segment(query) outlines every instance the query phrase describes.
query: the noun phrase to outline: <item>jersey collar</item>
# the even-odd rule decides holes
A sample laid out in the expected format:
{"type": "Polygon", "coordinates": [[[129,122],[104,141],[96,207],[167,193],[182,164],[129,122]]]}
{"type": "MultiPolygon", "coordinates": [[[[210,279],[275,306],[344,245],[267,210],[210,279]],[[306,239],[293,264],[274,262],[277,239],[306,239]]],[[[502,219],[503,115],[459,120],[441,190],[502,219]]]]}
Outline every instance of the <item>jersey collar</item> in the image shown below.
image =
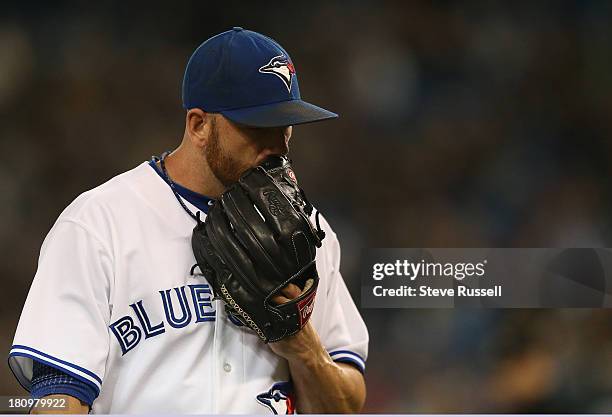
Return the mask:
{"type": "MultiPolygon", "coordinates": [[[[197,208],[204,213],[207,214],[210,206],[214,200],[204,195],[195,192],[186,188],[175,182],[175,189],[179,195],[197,208]]],[[[157,165],[154,159],[149,160],[149,164],[160,177],[169,185],[170,184],[157,165]]]]}

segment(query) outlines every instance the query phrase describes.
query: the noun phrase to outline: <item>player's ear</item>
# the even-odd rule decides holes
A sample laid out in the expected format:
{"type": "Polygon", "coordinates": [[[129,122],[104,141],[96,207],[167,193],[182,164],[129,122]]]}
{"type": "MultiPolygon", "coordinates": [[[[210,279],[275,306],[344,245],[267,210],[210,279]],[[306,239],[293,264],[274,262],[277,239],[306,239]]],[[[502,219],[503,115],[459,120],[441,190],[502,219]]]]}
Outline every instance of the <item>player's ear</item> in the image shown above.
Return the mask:
{"type": "Polygon", "coordinates": [[[189,109],[186,115],[186,130],[192,142],[199,147],[203,147],[205,142],[208,137],[211,123],[210,122],[213,115],[206,112],[198,108],[189,109]]]}

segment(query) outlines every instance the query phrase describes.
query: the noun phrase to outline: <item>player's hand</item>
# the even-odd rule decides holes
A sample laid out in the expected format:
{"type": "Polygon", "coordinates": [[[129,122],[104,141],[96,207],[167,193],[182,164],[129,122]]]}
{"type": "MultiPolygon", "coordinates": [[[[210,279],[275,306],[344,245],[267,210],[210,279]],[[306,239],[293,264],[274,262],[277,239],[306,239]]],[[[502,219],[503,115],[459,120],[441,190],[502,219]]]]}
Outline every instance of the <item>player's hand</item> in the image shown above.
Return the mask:
{"type": "Polygon", "coordinates": [[[282,304],[291,300],[298,297],[303,291],[296,285],[291,283],[281,289],[282,296],[281,294],[272,297],[272,301],[278,305],[282,304]]]}
{"type": "Polygon", "coordinates": [[[284,358],[290,362],[294,361],[310,363],[313,359],[313,352],[319,352],[323,349],[318,335],[311,322],[309,321],[300,331],[293,335],[285,338],[277,342],[272,342],[268,344],[271,350],[276,354],[284,358]]]}
{"type": "MultiPolygon", "coordinates": [[[[296,360],[305,361],[311,354],[314,347],[321,343],[312,325],[309,321],[299,332],[280,341],[268,344],[274,353],[288,360],[296,360]]],[[[298,297],[303,291],[296,285],[291,283],[281,289],[281,294],[274,296],[271,300],[277,304],[281,304],[298,297]]]]}

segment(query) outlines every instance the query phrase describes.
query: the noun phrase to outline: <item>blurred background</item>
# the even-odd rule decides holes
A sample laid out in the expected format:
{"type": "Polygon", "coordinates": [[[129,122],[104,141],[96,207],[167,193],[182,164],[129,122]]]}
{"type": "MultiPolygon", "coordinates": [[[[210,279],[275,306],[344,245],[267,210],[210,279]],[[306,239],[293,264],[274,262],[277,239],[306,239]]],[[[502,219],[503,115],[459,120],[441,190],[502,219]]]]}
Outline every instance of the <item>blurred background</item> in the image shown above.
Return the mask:
{"type": "MultiPolygon", "coordinates": [[[[306,2],[104,2],[3,2],[0,18],[0,220],[0,262],[4,281],[0,306],[0,351],[8,354],[17,321],[35,270],[40,244],[58,215],[77,195],[179,144],[185,122],[179,94],[184,67],[193,49],[210,36],[238,25],[264,33],[279,41],[292,55],[304,98],[341,114],[337,121],[296,127],[290,149],[301,183],[338,233],[343,249],[343,275],[358,304],[359,284],[358,262],[362,247],[490,247],[611,246],[612,178],[612,1],[466,2],[360,1],[335,3],[315,0],[306,2]]],[[[612,412],[612,313],[604,310],[363,310],[371,338],[366,375],[369,388],[366,413],[458,412],[517,413],[523,412],[590,413],[612,412]]],[[[3,360],[0,364],[0,395],[23,394],[3,360]]]]}

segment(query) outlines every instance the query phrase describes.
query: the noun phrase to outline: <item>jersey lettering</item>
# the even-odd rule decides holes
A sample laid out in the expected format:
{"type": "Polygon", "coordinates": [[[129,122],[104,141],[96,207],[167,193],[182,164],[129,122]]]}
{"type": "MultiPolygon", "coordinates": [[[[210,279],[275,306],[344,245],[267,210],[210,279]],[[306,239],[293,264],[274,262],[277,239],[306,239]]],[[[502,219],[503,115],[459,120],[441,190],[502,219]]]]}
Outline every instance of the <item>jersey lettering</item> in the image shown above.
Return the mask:
{"type": "Polygon", "coordinates": [[[110,325],[111,330],[117,338],[122,351],[122,355],[124,355],[135,347],[140,342],[142,335],[141,330],[134,324],[134,320],[130,316],[125,316],[110,325]]]}
{"type": "Polygon", "coordinates": [[[139,321],[142,326],[145,335],[145,339],[161,334],[165,332],[163,321],[154,326],[152,326],[149,319],[145,309],[142,304],[144,302],[140,299],[138,302],[130,305],[130,306],[135,312],[139,321]]]}
{"type": "MultiPolygon", "coordinates": [[[[121,317],[109,326],[115,336],[124,355],[134,348],[141,341],[143,333],[146,339],[163,334],[166,330],[164,321],[152,325],[142,299],[130,305],[136,316],[138,326],[132,317],[128,315],[121,317]]],[[[163,307],[166,322],[173,328],[180,329],[192,322],[192,311],[186,295],[185,286],[159,291],[162,301],[159,307],[163,307]],[[176,305],[180,306],[180,314],[176,314],[175,309],[179,309],[176,305]]],[[[208,284],[189,285],[193,305],[193,314],[196,318],[195,323],[214,321],[216,313],[211,300],[212,292],[208,284]]]]}
{"type": "Polygon", "coordinates": [[[214,321],[215,317],[215,311],[206,311],[206,309],[212,310],[212,304],[211,297],[212,293],[210,287],[207,285],[189,285],[191,291],[195,314],[196,322],[214,321]]]}

